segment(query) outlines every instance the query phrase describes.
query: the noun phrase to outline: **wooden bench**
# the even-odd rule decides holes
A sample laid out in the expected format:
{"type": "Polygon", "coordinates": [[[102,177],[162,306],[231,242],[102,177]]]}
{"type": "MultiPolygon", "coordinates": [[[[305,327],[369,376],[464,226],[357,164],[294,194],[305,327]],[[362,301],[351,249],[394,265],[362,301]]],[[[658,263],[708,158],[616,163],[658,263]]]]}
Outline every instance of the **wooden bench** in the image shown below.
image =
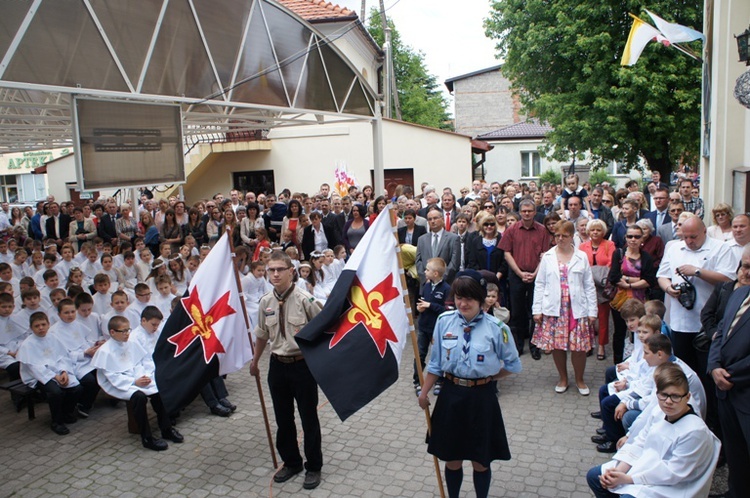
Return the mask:
{"type": "Polygon", "coordinates": [[[26,385],[20,380],[10,381],[0,384],[0,389],[9,391],[14,398],[14,401],[17,400],[17,411],[20,411],[23,402],[26,402],[28,418],[30,420],[35,419],[35,401],[34,397],[38,392],[37,390],[26,385]]]}

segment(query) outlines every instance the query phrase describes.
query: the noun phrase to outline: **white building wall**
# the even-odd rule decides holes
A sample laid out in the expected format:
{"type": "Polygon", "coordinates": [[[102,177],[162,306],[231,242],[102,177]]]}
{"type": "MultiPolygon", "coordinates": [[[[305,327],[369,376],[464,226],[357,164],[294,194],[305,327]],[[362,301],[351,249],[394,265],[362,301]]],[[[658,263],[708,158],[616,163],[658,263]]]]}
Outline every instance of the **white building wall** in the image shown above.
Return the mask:
{"type": "MultiPolygon", "coordinates": [[[[522,152],[535,152],[543,141],[536,139],[524,140],[496,142],[488,142],[495,147],[486,154],[486,160],[485,164],[486,178],[488,182],[498,181],[503,182],[509,179],[528,179],[536,177],[522,177],[522,152]]],[[[563,164],[556,161],[551,161],[541,156],[541,172],[555,168],[559,169],[563,164]]]]}
{"type": "Polygon", "coordinates": [[[743,212],[750,207],[744,205],[744,200],[733,199],[733,170],[750,164],[750,111],[741,105],[733,96],[736,79],[749,68],[738,61],[737,45],[734,35],[744,31],[750,22],[750,3],[746,0],[705,0],[704,11],[708,13],[713,8],[713,25],[709,16],[705,17],[704,33],[713,33],[713,39],[709,41],[711,50],[710,54],[711,72],[710,120],[711,132],[709,144],[710,157],[701,161],[701,190],[708,210],[719,202],[728,202],[733,204],[736,211],[743,212]]]}
{"type": "MultiPolygon", "coordinates": [[[[202,166],[190,176],[184,189],[187,200],[211,197],[217,192],[227,193],[232,187],[232,173],[243,171],[273,170],[276,191],[286,188],[307,193],[316,192],[322,182],[335,183],[334,172],[337,166],[346,166],[350,174],[354,175],[360,185],[370,184],[370,173],[373,167],[372,128],[370,122],[298,127],[272,130],[269,134],[272,145],[271,150],[215,154],[207,159],[209,166],[202,166]]],[[[423,181],[454,188],[471,183],[471,147],[469,137],[395,121],[383,120],[384,169],[412,168],[416,187],[423,181]]]]}

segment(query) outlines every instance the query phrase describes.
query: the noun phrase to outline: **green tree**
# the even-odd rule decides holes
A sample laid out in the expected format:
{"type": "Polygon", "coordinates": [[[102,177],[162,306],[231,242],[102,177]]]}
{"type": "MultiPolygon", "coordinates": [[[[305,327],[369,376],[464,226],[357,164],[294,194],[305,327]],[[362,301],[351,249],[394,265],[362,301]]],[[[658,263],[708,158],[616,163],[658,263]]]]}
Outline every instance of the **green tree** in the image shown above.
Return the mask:
{"type": "MultiPolygon", "coordinates": [[[[443,129],[452,130],[448,108],[448,103],[441,92],[435,76],[430,74],[425,67],[424,55],[411,47],[402,43],[400,35],[392,21],[388,20],[388,24],[391,29],[391,41],[393,49],[393,62],[397,85],[398,96],[403,120],[407,122],[443,129]]],[[[385,41],[381,17],[377,9],[372,9],[369,21],[368,31],[377,43],[382,47],[385,41]]]]}
{"type": "MultiPolygon", "coordinates": [[[[637,64],[631,67],[621,67],[619,63],[632,23],[628,11],[642,17],[641,0],[600,0],[593,2],[574,0],[494,0],[489,18],[485,20],[486,35],[498,41],[499,57],[505,60],[502,71],[512,82],[528,113],[549,123],[555,130],[548,135],[549,144],[548,153],[555,159],[569,162],[571,152],[591,151],[596,167],[616,159],[634,168],[642,156],[651,169],[667,175],[676,161],[695,162],[698,156],[700,133],[701,64],[674,49],[654,43],[648,44],[637,64]]],[[[651,0],[649,9],[667,20],[701,29],[703,0],[651,0]]]]}

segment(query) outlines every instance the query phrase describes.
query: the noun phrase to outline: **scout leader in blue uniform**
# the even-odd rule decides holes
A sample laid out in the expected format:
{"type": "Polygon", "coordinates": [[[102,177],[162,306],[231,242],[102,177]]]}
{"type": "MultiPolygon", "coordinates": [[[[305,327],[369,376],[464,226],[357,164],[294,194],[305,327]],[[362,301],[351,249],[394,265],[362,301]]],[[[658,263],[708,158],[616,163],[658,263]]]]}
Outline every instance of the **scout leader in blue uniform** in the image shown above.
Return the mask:
{"type": "Polygon", "coordinates": [[[463,479],[462,461],[472,460],[474,485],[477,497],[487,497],[491,480],[490,462],[494,460],[510,460],[510,453],[501,412],[496,396],[496,381],[522,369],[515,343],[508,327],[493,316],[483,312],[481,307],[486,295],[485,282],[476,270],[466,270],[458,274],[451,287],[456,310],[443,313],[438,319],[434,333],[434,341],[423,389],[418,399],[420,407],[424,409],[429,405],[428,393],[440,376],[446,379],[432,415],[432,432],[429,438],[428,452],[445,461],[445,478],[450,498],[458,497],[463,479]]]}

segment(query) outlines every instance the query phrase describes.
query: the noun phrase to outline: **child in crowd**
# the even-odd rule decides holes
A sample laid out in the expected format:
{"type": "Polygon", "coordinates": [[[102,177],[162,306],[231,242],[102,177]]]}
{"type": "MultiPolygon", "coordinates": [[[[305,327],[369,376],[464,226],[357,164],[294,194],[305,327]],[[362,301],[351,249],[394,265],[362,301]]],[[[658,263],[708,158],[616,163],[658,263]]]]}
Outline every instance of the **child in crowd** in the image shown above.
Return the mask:
{"type": "Polygon", "coordinates": [[[89,294],[84,292],[77,295],[74,299],[77,315],[76,322],[87,328],[96,334],[98,340],[105,339],[109,337],[101,335],[101,325],[100,314],[93,312],[93,297],[89,294]]]}
{"type": "Polygon", "coordinates": [[[65,435],[70,432],[66,424],[75,423],[77,419],[76,409],[82,393],[82,388],[74,372],[74,364],[63,344],[54,337],[48,336],[49,322],[47,316],[44,312],[34,312],[29,318],[26,327],[30,328],[33,334],[26,338],[20,346],[16,357],[21,363],[20,372],[21,378],[25,384],[33,388],[40,387],[45,393],[50,410],[52,421],[51,428],[57,435],[65,435]]]}
{"type": "Polygon", "coordinates": [[[498,301],[499,297],[499,290],[498,286],[492,283],[487,283],[487,293],[483,307],[483,311],[492,315],[504,323],[509,324],[510,314],[508,309],[501,306],[498,301]]]}
{"type": "Polygon", "coordinates": [[[314,277],[312,273],[312,265],[306,261],[302,261],[298,269],[298,278],[296,282],[297,286],[306,292],[312,294],[314,293],[315,281],[314,277]]]}
{"type": "Polygon", "coordinates": [[[20,293],[19,280],[13,276],[13,272],[11,266],[7,263],[0,263],[0,282],[7,282],[11,284],[14,290],[15,295],[20,293]]]}
{"type": "Polygon", "coordinates": [[[187,264],[187,269],[194,275],[198,268],[200,264],[201,260],[199,256],[194,255],[189,257],[187,264]]]}
{"type": "Polygon", "coordinates": [[[73,286],[78,286],[83,288],[83,273],[81,269],[76,267],[72,267],[67,277],[66,287],[69,288],[73,286]]]}
{"type": "Polygon", "coordinates": [[[33,276],[36,288],[40,288],[44,286],[44,276],[45,272],[50,270],[54,271],[57,263],[56,255],[45,253],[43,257],[43,269],[40,270],[33,276]]]}
{"type": "Polygon", "coordinates": [[[168,270],[166,263],[158,259],[154,261],[154,262],[148,276],[144,279],[144,283],[148,284],[152,291],[155,295],[157,291],[157,278],[160,276],[167,276],[168,270]]]}
{"type": "Polygon", "coordinates": [[[84,287],[93,285],[96,275],[100,273],[102,269],[100,258],[96,249],[94,248],[88,250],[86,261],[83,262],[80,267],[84,275],[84,287]]]}
{"type": "Polygon", "coordinates": [[[104,391],[111,396],[126,401],[130,401],[134,416],[141,432],[142,445],[149,450],[162,451],[167,449],[168,445],[164,440],[153,437],[149,423],[146,407],[149,398],[156,413],[162,437],[177,443],[183,442],[184,438],[172,425],[159,396],[157,387],[154,381],[154,364],[150,354],[138,343],[129,341],[130,327],[128,320],[120,315],[111,318],[107,326],[109,334],[112,338],[99,348],[93,359],[93,364],[96,369],[99,384],[104,391]]]}
{"type": "Polygon", "coordinates": [[[40,292],[41,298],[43,303],[46,308],[52,308],[52,303],[50,297],[50,292],[55,289],[59,288],[59,277],[57,272],[53,269],[48,269],[50,270],[45,270],[43,274],[44,284],[41,288],[40,292]]]}
{"type": "Polygon", "coordinates": [[[670,326],[664,321],[664,317],[666,313],[666,307],[662,301],[656,300],[649,300],[644,303],[646,314],[654,314],[658,316],[662,320],[661,333],[665,335],[671,339],[672,337],[670,326]]]}
{"type": "Polygon", "coordinates": [[[45,312],[49,313],[48,317],[51,325],[54,325],[59,319],[59,318],[56,312],[59,302],[66,298],[67,294],[65,290],[61,288],[58,288],[51,290],[49,295],[50,301],[50,305],[45,307],[45,312]]]}
{"type": "MultiPolygon", "coordinates": [[[[441,258],[430,258],[427,262],[425,273],[426,282],[422,287],[416,306],[420,314],[418,322],[418,345],[419,359],[424,370],[425,360],[432,338],[434,329],[438,316],[445,311],[445,301],[450,291],[450,286],[442,280],[446,269],[445,261],[441,258]]],[[[421,394],[421,390],[415,361],[414,374],[414,385],[417,397],[421,394]]],[[[433,389],[433,394],[439,395],[442,385],[438,380],[433,389]]]]}
{"type": "Polygon", "coordinates": [[[185,267],[182,259],[179,255],[172,255],[168,262],[168,268],[172,284],[174,287],[174,293],[178,296],[183,296],[188,287],[190,282],[191,276],[185,267]]]}
{"type": "Polygon", "coordinates": [[[265,277],[266,272],[265,267],[260,261],[255,261],[250,264],[250,273],[242,278],[241,281],[246,307],[252,330],[258,322],[259,303],[262,296],[269,292],[272,288],[265,277]]]}
{"type": "Polygon", "coordinates": [[[58,261],[54,268],[60,277],[60,287],[66,287],[67,279],[71,269],[79,265],[73,260],[74,251],[73,248],[70,244],[64,244],[61,249],[62,259],[58,261]]]}
{"type": "Polygon", "coordinates": [[[707,496],[710,489],[712,472],[718,458],[720,443],[688,403],[691,398],[688,379],[679,366],[667,363],[657,368],[655,372],[656,400],[663,413],[618,451],[610,462],[593,468],[588,472],[587,481],[595,496],[707,496]]]}
{"type": "Polygon", "coordinates": [[[102,268],[99,273],[102,274],[106,274],[109,278],[110,282],[110,286],[107,292],[110,294],[121,288],[119,280],[119,276],[118,272],[114,269],[113,264],[113,255],[105,253],[101,256],[100,261],[102,268]]]}
{"type": "Polygon", "coordinates": [[[16,357],[19,346],[28,335],[27,328],[23,328],[11,320],[11,316],[14,310],[15,304],[12,294],[6,293],[0,293],[0,368],[5,369],[10,380],[16,380],[20,378],[20,364],[16,357]]]}
{"type": "Polygon", "coordinates": [[[332,289],[334,282],[327,278],[323,270],[323,262],[324,258],[322,253],[314,252],[310,254],[310,263],[312,267],[312,274],[314,278],[314,283],[313,294],[320,303],[320,304],[324,306],[332,289]]]}
{"type": "Polygon", "coordinates": [[[0,238],[0,262],[9,264],[13,262],[14,258],[14,254],[8,251],[8,244],[6,240],[0,238]]]}
{"type": "Polygon", "coordinates": [[[66,298],[61,300],[57,307],[59,319],[49,330],[49,334],[59,340],[67,350],[74,363],[74,368],[73,372],[78,379],[82,387],[80,402],[77,407],[77,415],[83,418],[87,418],[99,391],[95,370],[91,362],[93,356],[104,341],[98,339],[98,333],[76,321],[76,307],[74,301],[66,298]]]}
{"type": "Polygon", "coordinates": [[[119,253],[113,257],[113,268],[118,271],[124,264],[124,255],[128,252],[132,252],[133,247],[131,242],[127,241],[122,241],[119,248],[119,253]]]}
{"type": "Polygon", "coordinates": [[[43,262],[43,255],[41,251],[37,250],[32,252],[31,259],[28,270],[26,276],[33,277],[38,271],[44,267],[43,262]]]}
{"type": "Polygon", "coordinates": [[[127,308],[125,314],[130,323],[139,323],[142,313],[147,306],[149,306],[152,293],[148,285],[141,283],[137,283],[134,289],[134,294],[135,298],[127,308]]]}
{"type": "Polygon", "coordinates": [[[135,263],[135,254],[129,250],[122,254],[117,255],[122,257],[122,264],[116,269],[118,276],[118,282],[120,283],[121,289],[128,293],[129,297],[133,296],[135,286],[138,282],[138,275],[135,263]]]}
{"type": "Polygon", "coordinates": [[[144,307],[138,320],[131,323],[140,323],[131,333],[130,340],[136,342],[146,351],[151,355],[153,355],[159,334],[157,333],[164,317],[160,310],[154,306],[149,305],[144,307]]]}
{"type": "Polygon", "coordinates": [[[109,292],[110,286],[110,280],[108,275],[101,273],[94,276],[93,285],[95,292],[92,296],[94,300],[94,311],[100,315],[104,315],[110,310],[111,296],[109,292]]]}
{"type": "Polygon", "coordinates": [[[161,275],[156,278],[156,283],[157,293],[151,295],[151,304],[157,307],[161,311],[164,316],[169,316],[171,312],[171,303],[173,298],[177,297],[173,292],[173,288],[171,280],[168,275],[161,275]]]}
{"type": "Polygon", "coordinates": [[[139,260],[136,264],[136,269],[138,277],[138,281],[142,282],[146,280],[151,270],[151,262],[153,258],[151,251],[147,248],[144,248],[138,251],[139,260]]]}
{"type": "Polygon", "coordinates": [[[13,262],[9,263],[12,269],[13,276],[19,280],[28,274],[29,266],[27,262],[28,254],[25,249],[17,249],[14,256],[13,262]]]}
{"type": "Polygon", "coordinates": [[[16,309],[11,317],[11,320],[25,331],[29,332],[29,320],[32,314],[36,312],[44,311],[40,303],[41,299],[39,291],[35,288],[31,288],[21,293],[22,303],[22,309],[16,309]]]}
{"type": "Polygon", "coordinates": [[[329,274],[331,279],[335,282],[339,277],[342,271],[343,271],[343,267],[336,263],[336,260],[333,249],[326,249],[323,251],[324,261],[324,270],[329,274]]]}
{"type": "MultiPolygon", "coordinates": [[[[127,294],[123,291],[118,290],[111,294],[110,307],[106,313],[99,315],[101,316],[100,320],[102,324],[108,324],[110,319],[115,316],[125,316],[125,313],[128,306],[128,301],[127,294]]],[[[106,337],[108,330],[106,327],[101,327],[102,335],[106,337]]]]}
{"type": "Polygon", "coordinates": [[[287,248],[296,246],[295,245],[294,237],[294,233],[291,229],[287,229],[282,231],[282,236],[280,242],[280,246],[285,252],[287,248]]]}
{"type": "Polygon", "coordinates": [[[253,261],[259,261],[261,252],[264,249],[270,249],[270,243],[266,229],[260,227],[255,229],[256,238],[257,242],[255,248],[253,256],[253,261]]]}
{"type": "Polygon", "coordinates": [[[300,261],[299,256],[299,252],[293,244],[283,249],[288,256],[289,256],[296,271],[299,267],[300,261]]]}

